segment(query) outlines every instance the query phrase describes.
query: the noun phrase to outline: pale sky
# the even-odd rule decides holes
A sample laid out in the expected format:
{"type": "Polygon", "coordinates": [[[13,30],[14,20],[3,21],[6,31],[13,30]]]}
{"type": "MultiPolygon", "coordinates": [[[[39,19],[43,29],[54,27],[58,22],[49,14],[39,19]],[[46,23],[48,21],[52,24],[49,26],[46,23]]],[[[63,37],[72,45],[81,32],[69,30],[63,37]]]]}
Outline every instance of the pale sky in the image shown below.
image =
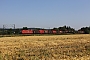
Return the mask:
{"type": "Polygon", "coordinates": [[[15,24],[17,28],[20,27],[26,26],[29,27],[34,27],[49,28],[57,27],[66,25],[69,26],[74,27],[72,28],[78,29],[84,26],[90,26],[90,0],[0,0],[0,26],[1,28],[3,24],[15,24]]]}

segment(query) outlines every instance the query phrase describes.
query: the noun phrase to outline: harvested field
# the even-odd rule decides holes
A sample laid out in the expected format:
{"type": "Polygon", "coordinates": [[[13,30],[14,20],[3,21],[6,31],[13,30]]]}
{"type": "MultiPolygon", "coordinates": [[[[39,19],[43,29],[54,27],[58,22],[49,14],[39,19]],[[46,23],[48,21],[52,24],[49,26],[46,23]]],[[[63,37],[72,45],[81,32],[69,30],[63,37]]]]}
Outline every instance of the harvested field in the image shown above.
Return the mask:
{"type": "Polygon", "coordinates": [[[55,35],[51,36],[28,36],[12,37],[4,37],[0,38],[0,60],[90,60],[90,35],[88,34],[85,35],[83,34],[79,35],[57,35],[53,36],[55,35]]]}

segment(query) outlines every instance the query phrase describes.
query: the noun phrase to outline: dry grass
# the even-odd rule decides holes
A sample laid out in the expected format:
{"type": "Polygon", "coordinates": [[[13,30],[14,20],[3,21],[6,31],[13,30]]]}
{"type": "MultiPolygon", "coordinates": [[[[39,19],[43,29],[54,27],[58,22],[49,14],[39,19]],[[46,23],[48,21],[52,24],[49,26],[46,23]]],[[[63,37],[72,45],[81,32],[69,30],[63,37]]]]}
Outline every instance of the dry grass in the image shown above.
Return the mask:
{"type": "Polygon", "coordinates": [[[4,37],[0,38],[0,60],[90,60],[90,35],[86,34],[88,35],[63,35],[47,36],[30,36],[14,37],[4,37]]]}

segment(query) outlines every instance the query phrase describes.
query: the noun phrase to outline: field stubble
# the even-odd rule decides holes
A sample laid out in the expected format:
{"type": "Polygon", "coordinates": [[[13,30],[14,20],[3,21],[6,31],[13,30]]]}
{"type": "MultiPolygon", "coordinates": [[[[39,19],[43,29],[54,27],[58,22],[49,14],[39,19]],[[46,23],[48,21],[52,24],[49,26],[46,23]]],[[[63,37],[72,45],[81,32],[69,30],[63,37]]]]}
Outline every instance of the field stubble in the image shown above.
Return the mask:
{"type": "Polygon", "coordinates": [[[57,35],[53,36],[30,36],[14,37],[4,37],[0,38],[0,60],[90,60],[90,35],[57,35]]]}

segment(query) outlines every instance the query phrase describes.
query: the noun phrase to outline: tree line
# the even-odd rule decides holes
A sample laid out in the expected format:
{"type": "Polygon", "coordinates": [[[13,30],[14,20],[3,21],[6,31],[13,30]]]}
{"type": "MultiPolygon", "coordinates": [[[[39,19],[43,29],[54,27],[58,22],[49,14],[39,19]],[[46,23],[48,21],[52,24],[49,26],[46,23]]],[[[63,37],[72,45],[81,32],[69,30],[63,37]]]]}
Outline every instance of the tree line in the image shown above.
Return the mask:
{"type": "Polygon", "coordinates": [[[88,27],[84,27],[80,28],[77,32],[74,28],[72,28],[69,26],[64,25],[66,26],[55,28],[52,29],[56,30],[67,31],[72,32],[73,30],[73,33],[78,33],[78,31],[83,31],[85,35],[86,34],[90,34],[90,26],[88,27]]]}
{"type": "MultiPolygon", "coordinates": [[[[78,30],[76,30],[73,28],[69,26],[64,25],[64,26],[56,28],[55,26],[53,29],[50,30],[62,31],[67,31],[67,33],[72,33],[77,34],[79,30],[80,31],[83,31],[84,34],[90,34],[90,27],[83,27],[78,30]]],[[[23,27],[23,29],[27,30],[28,28],[27,27],[23,27]]],[[[38,30],[42,28],[34,28],[38,30]]]]}
{"type": "Polygon", "coordinates": [[[90,27],[81,27],[83,28],[79,29],[79,31],[84,31],[85,34],[90,34],[90,27]]]}
{"type": "MultiPolygon", "coordinates": [[[[73,28],[69,26],[64,25],[64,26],[56,28],[55,27],[50,30],[63,31],[65,31],[66,34],[66,32],[69,33],[77,34],[80,30],[82,32],[83,30],[83,34],[90,34],[90,27],[83,27],[78,30],[76,30],[73,28]]],[[[0,29],[0,34],[20,34],[20,31],[24,29],[24,30],[28,30],[30,28],[26,27],[22,27],[24,28],[12,29],[13,28],[7,29],[2,30],[4,29],[0,29]]],[[[42,29],[40,28],[33,28],[37,30],[42,29]]]]}

